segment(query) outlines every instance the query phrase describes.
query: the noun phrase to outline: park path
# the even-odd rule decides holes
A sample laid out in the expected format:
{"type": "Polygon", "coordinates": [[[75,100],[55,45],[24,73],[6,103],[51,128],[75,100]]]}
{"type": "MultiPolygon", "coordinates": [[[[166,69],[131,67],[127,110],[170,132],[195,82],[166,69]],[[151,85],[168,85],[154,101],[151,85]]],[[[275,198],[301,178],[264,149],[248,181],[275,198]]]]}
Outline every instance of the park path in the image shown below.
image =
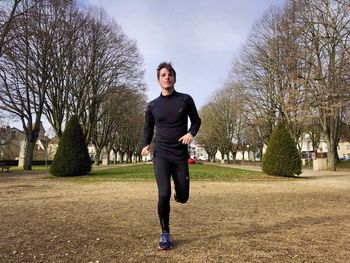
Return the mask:
{"type": "MultiPolygon", "coordinates": [[[[321,186],[326,186],[340,188],[350,188],[350,169],[342,169],[335,171],[315,171],[307,169],[304,169],[299,177],[305,179],[311,179],[308,181],[303,180],[303,183],[311,184],[317,184],[321,186]]],[[[262,171],[261,166],[257,165],[249,165],[245,164],[241,165],[233,164],[216,164],[206,163],[206,165],[218,165],[231,168],[241,169],[255,171],[262,171]]]]}

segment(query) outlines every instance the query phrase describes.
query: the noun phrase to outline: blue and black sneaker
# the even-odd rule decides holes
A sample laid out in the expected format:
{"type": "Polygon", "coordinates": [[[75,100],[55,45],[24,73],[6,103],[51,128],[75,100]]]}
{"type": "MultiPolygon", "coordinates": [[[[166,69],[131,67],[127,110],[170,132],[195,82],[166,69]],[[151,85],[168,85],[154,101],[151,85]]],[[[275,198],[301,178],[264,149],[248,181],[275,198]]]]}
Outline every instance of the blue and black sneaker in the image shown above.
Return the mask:
{"type": "Polygon", "coordinates": [[[171,236],[169,232],[162,232],[160,237],[159,248],[159,249],[163,250],[167,250],[172,249],[172,240],[171,236]]]}

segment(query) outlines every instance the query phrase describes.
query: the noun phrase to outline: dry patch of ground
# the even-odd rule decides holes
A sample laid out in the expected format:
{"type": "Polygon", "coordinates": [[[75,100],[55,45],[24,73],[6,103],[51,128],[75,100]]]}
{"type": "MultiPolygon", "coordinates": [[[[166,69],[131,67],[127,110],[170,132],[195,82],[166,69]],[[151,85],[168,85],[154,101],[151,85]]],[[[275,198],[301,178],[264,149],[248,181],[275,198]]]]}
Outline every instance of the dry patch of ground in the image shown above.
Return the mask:
{"type": "Polygon", "coordinates": [[[66,180],[46,179],[41,175],[11,176],[0,176],[0,262],[349,262],[350,254],[350,173],[336,172],[307,178],[270,181],[192,182],[190,201],[184,205],[171,202],[171,229],[175,242],[173,251],[158,251],[159,225],[156,213],[156,187],[154,181],[124,181],[88,183],[66,180]]]}

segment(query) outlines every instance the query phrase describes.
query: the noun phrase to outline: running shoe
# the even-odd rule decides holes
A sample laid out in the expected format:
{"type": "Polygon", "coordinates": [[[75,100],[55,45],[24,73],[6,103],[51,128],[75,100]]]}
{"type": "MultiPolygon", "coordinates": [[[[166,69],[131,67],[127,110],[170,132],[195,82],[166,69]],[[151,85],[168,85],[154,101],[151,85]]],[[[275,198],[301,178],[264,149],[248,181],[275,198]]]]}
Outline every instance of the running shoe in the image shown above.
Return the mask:
{"type": "Polygon", "coordinates": [[[172,239],[170,235],[170,233],[166,232],[162,232],[160,237],[159,248],[159,249],[163,250],[167,250],[172,249],[172,239]]]}

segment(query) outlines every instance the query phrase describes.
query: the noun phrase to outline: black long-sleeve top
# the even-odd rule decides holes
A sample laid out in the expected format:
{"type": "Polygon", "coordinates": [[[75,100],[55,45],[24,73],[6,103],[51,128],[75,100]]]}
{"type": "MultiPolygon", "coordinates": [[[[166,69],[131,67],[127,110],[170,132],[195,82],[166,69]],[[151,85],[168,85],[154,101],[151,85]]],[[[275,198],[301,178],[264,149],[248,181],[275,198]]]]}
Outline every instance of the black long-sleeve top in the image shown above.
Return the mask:
{"type": "Polygon", "coordinates": [[[186,94],[180,93],[174,90],[170,95],[166,96],[161,95],[149,103],[146,110],[142,148],[148,145],[151,143],[154,133],[154,127],[156,127],[156,131],[154,152],[154,156],[164,158],[171,160],[182,160],[188,158],[188,152],[187,145],[178,140],[186,134],[190,132],[193,137],[197,134],[201,124],[201,120],[199,116],[194,102],[191,96],[186,94]],[[189,131],[188,129],[188,117],[190,118],[191,124],[189,131]]]}

